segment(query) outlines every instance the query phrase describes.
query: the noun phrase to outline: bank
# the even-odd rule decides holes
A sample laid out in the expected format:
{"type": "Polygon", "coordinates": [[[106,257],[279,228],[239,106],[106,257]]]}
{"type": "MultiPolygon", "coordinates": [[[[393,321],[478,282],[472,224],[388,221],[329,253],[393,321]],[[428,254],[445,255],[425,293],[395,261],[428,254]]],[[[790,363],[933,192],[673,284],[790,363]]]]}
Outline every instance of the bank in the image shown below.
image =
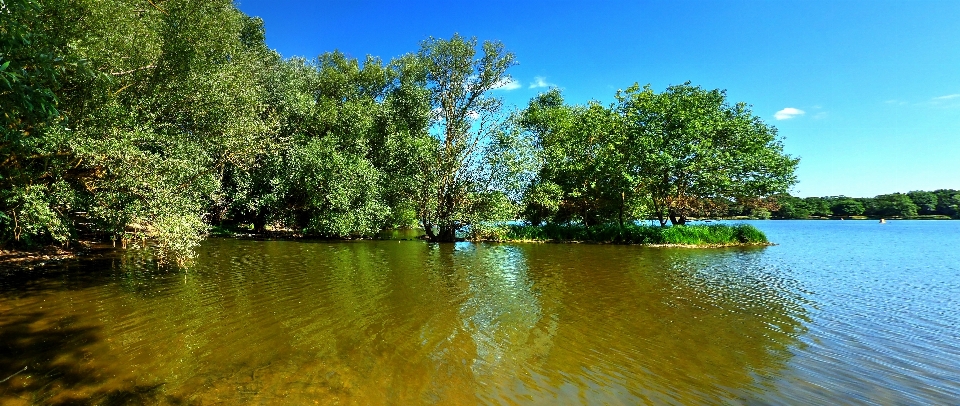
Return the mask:
{"type": "Polygon", "coordinates": [[[511,224],[486,227],[477,227],[468,234],[467,239],[474,241],[503,242],[580,242],[671,247],[718,247],[772,245],[763,232],[750,224],[704,224],[662,227],[653,225],[626,224],[622,227],[617,224],[605,224],[590,226],[571,224],[558,224],[534,225],[511,224]]]}

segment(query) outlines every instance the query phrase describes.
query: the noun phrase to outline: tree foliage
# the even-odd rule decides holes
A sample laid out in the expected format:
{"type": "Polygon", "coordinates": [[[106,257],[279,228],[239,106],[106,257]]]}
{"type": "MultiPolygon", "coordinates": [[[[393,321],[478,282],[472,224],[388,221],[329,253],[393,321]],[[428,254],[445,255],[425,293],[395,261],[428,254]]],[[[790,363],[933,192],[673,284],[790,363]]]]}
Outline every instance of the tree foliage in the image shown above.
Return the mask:
{"type": "Polygon", "coordinates": [[[523,113],[522,125],[537,138],[543,162],[538,177],[526,194],[528,219],[535,223],[544,221],[590,225],[614,221],[620,224],[653,215],[665,226],[668,218],[674,224],[683,225],[692,215],[709,215],[726,210],[730,205],[749,206],[758,214],[768,215],[765,197],[784,192],[796,181],[794,173],[798,160],[786,155],[774,129],[753,115],[745,104],[728,105],[723,90],[708,91],[688,84],[670,87],[661,93],[636,85],[617,94],[618,103],[607,108],[593,101],[586,106],[565,106],[559,91],[555,89],[532,100],[523,113]]]}
{"type": "MultiPolygon", "coordinates": [[[[507,112],[492,91],[511,81],[508,71],[517,60],[501,43],[454,35],[449,39],[427,38],[417,51],[386,62],[376,57],[354,58],[336,51],[311,59],[283,57],[265,46],[263,21],[242,14],[230,0],[145,2],[137,0],[4,0],[0,10],[0,244],[18,247],[51,243],[67,245],[80,238],[118,239],[152,247],[162,260],[186,261],[212,225],[262,231],[281,229],[312,236],[339,238],[366,236],[388,227],[422,227],[433,241],[454,241],[461,232],[485,233],[521,216],[534,223],[623,224],[652,215],[669,216],[679,225],[689,216],[718,212],[729,207],[762,215],[766,196],[785,191],[797,161],[783,154],[774,129],[763,124],[743,105],[728,106],[723,93],[682,84],[659,94],[635,86],[619,95],[616,105],[567,106],[558,89],[536,97],[524,111],[507,112]]],[[[938,196],[936,203],[927,202],[922,210],[956,210],[956,195],[938,196]]]]}
{"type": "Polygon", "coordinates": [[[585,106],[565,106],[559,89],[552,89],[533,99],[521,114],[519,123],[535,138],[540,151],[540,170],[525,196],[525,217],[530,223],[539,224],[545,222],[565,224],[575,222],[590,226],[626,216],[632,218],[640,213],[635,212],[633,193],[629,194],[630,201],[626,201],[623,192],[632,190],[627,186],[622,164],[621,120],[614,110],[593,102],[585,106]]]}
{"type": "Polygon", "coordinates": [[[832,196],[799,198],[784,194],[776,196],[778,208],[772,213],[774,218],[789,219],[796,219],[858,216],[911,218],[919,216],[942,216],[954,218],[960,218],[957,208],[957,202],[960,202],[960,192],[954,190],[943,189],[934,191],[914,191],[904,194],[899,193],[880,195],[868,198],[852,198],[844,196],[832,196]]]}
{"type": "Polygon", "coordinates": [[[161,7],[144,8],[140,2],[116,1],[20,2],[3,16],[17,23],[5,24],[2,58],[13,66],[28,65],[32,69],[18,68],[3,77],[28,90],[13,90],[19,101],[3,104],[3,117],[12,117],[3,130],[5,161],[2,168],[3,195],[0,207],[5,216],[0,238],[9,241],[66,241],[80,229],[90,229],[128,239],[137,236],[154,239],[158,254],[182,261],[204,234],[207,201],[218,191],[218,171],[228,164],[241,166],[249,164],[268,127],[263,118],[262,88],[256,69],[270,53],[262,43],[262,23],[239,12],[230,1],[195,2],[170,0],[161,7]],[[25,44],[20,51],[7,45],[18,42],[25,44]]]}
{"type": "Polygon", "coordinates": [[[628,147],[632,149],[627,166],[632,179],[648,194],[655,213],[663,225],[667,216],[673,224],[681,224],[705,202],[720,197],[737,199],[766,196],[784,192],[797,181],[794,173],[798,160],[785,155],[775,128],[767,125],[754,115],[745,103],[727,104],[725,91],[701,89],[688,83],[669,87],[658,95],[648,86],[641,88],[636,85],[618,94],[619,108],[624,118],[628,147]]]}
{"type": "Polygon", "coordinates": [[[500,206],[509,202],[497,196],[507,192],[500,187],[512,173],[509,162],[502,162],[500,153],[518,143],[510,137],[517,134],[504,126],[506,121],[502,114],[502,100],[489,94],[492,90],[511,79],[506,70],[516,64],[514,55],[506,51],[500,42],[484,41],[478,53],[478,42],[475,38],[467,39],[457,34],[449,40],[430,38],[424,41],[417,56],[417,61],[426,73],[426,81],[433,113],[430,127],[437,142],[433,151],[423,157],[424,173],[420,186],[421,192],[418,201],[417,214],[429,238],[436,241],[454,241],[457,232],[464,227],[482,220],[493,220],[484,214],[509,212],[500,206]]]}

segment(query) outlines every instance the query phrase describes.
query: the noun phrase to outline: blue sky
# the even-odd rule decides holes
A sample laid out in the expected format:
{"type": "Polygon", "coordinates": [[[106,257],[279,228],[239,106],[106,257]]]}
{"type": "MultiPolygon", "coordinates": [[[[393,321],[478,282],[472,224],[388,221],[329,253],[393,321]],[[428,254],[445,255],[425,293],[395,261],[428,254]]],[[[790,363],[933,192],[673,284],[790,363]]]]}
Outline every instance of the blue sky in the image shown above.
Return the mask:
{"type": "Polygon", "coordinates": [[[449,38],[454,32],[484,40],[500,40],[521,63],[510,71],[518,86],[497,91],[509,106],[523,107],[529,99],[550,86],[561,87],[568,103],[613,102],[615,90],[649,82],[658,92],[669,85],[689,81],[701,87],[726,89],[731,102],[744,101],[753,106],[754,113],[778,128],[788,154],[801,157],[795,196],[845,195],[863,198],[885,193],[945,188],[960,189],[960,1],[644,1],[436,2],[238,0],[239,9],[266,22],[267,44],[285,56],[313,57],[336,49],[359,59],[370,54],[387,60],[417,50],[421,41],[429,36],[449,38]]]}

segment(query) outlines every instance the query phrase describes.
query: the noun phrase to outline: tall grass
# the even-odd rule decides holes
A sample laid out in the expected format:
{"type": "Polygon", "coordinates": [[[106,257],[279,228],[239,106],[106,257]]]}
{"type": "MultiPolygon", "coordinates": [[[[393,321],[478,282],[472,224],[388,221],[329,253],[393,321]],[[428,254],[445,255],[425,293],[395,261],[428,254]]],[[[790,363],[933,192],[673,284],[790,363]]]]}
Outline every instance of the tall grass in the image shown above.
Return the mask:
{"type": "Polygon", "coordinates": [[[665,227],[629,224],[621,228],[615,224],[608,224],[592,226],[551,224],[542,226],[508,225],[500,228],[498,232],[472,236],[476,239],[506,241],[514,240],[551,241],[581,241],[629,244],[667,244],[690,245],[764,244],[768,242],[766,237],[759,229],[747,224],[725,225],[720,224],[675,226],[665,227]]]}

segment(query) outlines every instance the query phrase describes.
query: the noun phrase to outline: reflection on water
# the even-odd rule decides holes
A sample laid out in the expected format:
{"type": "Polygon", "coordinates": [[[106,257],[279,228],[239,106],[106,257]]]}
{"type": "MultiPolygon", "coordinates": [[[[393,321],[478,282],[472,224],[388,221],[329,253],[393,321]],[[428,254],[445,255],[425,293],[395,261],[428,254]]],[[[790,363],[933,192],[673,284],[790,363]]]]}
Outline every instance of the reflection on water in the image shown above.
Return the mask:
{"type": "MultiPolygon", "coordinates": [[[[814,283],[778,259],[776,248],[692,250],[575,244],[433,244],[417,241],[302,242],[213,239],[203,244],[196,264],[186,272],[164,269],[135,251],[119,251],[42,272],[1,271],[0,282],[0,380],[26,366],[27,370],[0,384],[1,404],[136,403],[187,404],[227,403],[308,404],[642,404],[791,403],[803,398],[802,385],[830,375],[815,368],[821,338],[840,333],[816,320],[832,302],[813,290],[814,283]]],[[[930,371],[933,380],[958,367],[956,357],[930,371]]],[[[847,404],[871,398],[840,388],[835,394],[847,404]]],[[[935,401],[957,394],[948,392],[914,395],[909,399],[935,401]]]]}

